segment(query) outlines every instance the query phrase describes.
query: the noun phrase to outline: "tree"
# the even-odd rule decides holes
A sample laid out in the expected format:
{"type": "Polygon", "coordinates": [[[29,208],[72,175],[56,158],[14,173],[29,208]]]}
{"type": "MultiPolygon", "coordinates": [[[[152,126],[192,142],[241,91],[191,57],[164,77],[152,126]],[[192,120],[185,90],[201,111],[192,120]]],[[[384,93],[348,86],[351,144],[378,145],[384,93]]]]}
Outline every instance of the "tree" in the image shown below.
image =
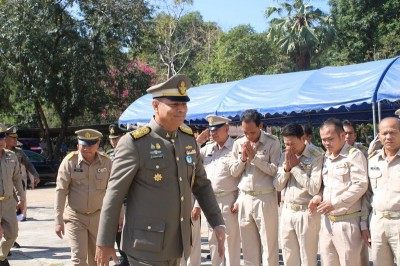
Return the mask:
{"type": "Polygon", "coordinates": [[[306,4],[303,0],[294,0],[292,4],[285,2],[281,3],[279,7],[268,7],[265,14],[268,19],[275,13],[281,16],[278,18],[272,18],[270,21],[270,28],[268,31],[268,37],[284,52],[290,55],[294,61],[296,66],[296,70],[310,70],[312,58],[318,55],[321,44],[325,43],[327,39],[331,38],[333,31],[331,18],[325,15],[320,9],[316,9],[311,5],[306,4]]]}
{"type": "Polygon", "coordinates": [[[400,33],[400,0],[394,0],[375,1],[371,0],[362,1],[340,0],[330,0],[331,12],[337,32],[337,37],[334,43],[334,50],[330,55],[331,61],[335,64],[341,64],[358,63],[396,56],[400,53],[400,42],[398,37],[400,33]]]}
{"type": "Polygon", "coordinates": [[[108,1],[65,1],[45,0],[31,1],[27,0],[15,1],[4,0],[0,5],[0,47],[2,47],[2,63],[7,66],[7,76],[15,86],[16,99],[30,101],[39,117],[38,122],[50,148],[49,129],[43,106],[54,109],[60,120],[61,133],[58,142],[58,146],[64,138],[65,132],[73,119],[87,112],[100,114],[107,100],[103,85],[109,77],[108,73],[109,66],[118,66],[128,59],[122,49],[140,50],[141,39],[142,33],[146,31],[146,23],[149,19],[149,10],[144,1],[122,0],[115,4],[108,1]]]}

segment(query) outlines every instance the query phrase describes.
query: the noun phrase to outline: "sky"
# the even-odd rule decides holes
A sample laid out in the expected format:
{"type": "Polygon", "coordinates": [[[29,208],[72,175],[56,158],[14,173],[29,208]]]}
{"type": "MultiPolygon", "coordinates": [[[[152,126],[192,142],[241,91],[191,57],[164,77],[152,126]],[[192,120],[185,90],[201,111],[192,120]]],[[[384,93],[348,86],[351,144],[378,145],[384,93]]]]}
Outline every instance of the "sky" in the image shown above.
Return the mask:
{"type": "MultiPolygon", "coordinates": [[[[238,25],[249,24],[259,33],[266,31],[267,27],[267,21],[264,14],[267,7],[272,6],[278,6],[283,1],[263,0],[193,0],[193,4],[192,11],[199,11],[202,16],[204,21],[211,22],[216,22],[222,29],[225,32],[238,25]]],[[[312,0],[310,4],[321,9],[323,12],[329,12],[328,0],[312,0]]]]}

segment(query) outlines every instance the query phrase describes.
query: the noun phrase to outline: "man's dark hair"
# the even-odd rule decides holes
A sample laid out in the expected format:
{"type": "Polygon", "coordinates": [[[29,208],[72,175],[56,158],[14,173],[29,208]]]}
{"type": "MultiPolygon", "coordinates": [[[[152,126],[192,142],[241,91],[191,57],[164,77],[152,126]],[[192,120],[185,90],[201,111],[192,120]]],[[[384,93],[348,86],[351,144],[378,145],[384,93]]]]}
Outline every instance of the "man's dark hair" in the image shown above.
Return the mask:
{"type": "Polygon", "coordinates": [[[294,123],[290,123],[283,127],[281,134],[283,137],[287,137],[292,136],[301,139],[304,134],[304,132],[303,128],[300,124],[294,123]]]}
{"type": "Polygon", "coordinates": [[[343,128],[345,126],[351,126],[355,132],[356,130],[356,129],[353,123],[352,123],[348,120],[343,120],[342,123],[343,128]]]}
{"type": "Polygon", "coordinates": [[[308,136],[312,135],[312,127],[310,125],[306,125],[303,127],[305,135],[308,136]]]}
{"type": "Polygon", "coordinates": [[[240,120],[240,122],[247,122],[245,123],[254,122],[258,128],[259,124],[260,126],[261,120],[261,114],[254,109],[248,109],[250,110],[245,110],[242,114],[240,120]]]}
{"type": "Polygon", "coordinates": [[[321,124],[320,129],[322,129],[324,127],[333,125],[337,134],[339,135],[344,132],[343,126],[340,120],[335,118],[329,118],[321,124]]]}

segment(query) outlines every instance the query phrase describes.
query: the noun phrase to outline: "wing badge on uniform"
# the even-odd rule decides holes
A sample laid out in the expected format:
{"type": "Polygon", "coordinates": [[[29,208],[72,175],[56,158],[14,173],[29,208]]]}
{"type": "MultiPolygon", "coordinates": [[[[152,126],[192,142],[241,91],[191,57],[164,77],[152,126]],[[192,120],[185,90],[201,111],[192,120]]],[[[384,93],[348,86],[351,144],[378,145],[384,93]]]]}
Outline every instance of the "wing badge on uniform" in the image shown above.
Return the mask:
{"type": "Polygon", "coordinates": [[[162,179],[163,178],[161,174],[158,173],[153,176],[155,177],[153,177],[156,182],[160,182],[162,179]]]}

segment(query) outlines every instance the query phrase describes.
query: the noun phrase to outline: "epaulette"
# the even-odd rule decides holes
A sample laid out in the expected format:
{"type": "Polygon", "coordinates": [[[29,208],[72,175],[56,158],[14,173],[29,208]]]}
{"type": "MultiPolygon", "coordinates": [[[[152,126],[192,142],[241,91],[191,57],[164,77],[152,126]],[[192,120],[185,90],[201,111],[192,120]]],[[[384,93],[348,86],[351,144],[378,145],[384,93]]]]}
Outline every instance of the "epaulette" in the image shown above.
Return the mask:
{"type": "Polygon", "coordinates": [[[269,133],[266,133],[267,136],[274,140],[278,140],[280,139],[276,136],[269,133]]]}
{"type": "Polygon", "coordinates": [[[350,154],[357,150],[355,147],[351,146],[350,145],[347,149],[349,153],[350,154]]]}
{"type": "Polygon", "coordinates": [[[235,141],[240,139],[246,135],[243,134],[238,136],[233,140],[235,141]]]}
{"type": "Polygon", "coordinates": [[[375,150],[370,154],[369,154],[367,159],[369,160],[371,158],[377,153],[377,150],[375,150]]]}
{"type": "Polygon", "coordinates": [[[4,149],[5,151],[11,153],[11,154],[15,154],[15,152],[11,150],[7,149],[4,149]]]}
{"type": "Polygon", "coordinates": [[[107,158],[110,158],[109,155],[104,152],[99,152],[100,155],[107,158]]]}
{"type": "Polygon", "coordinates": [[[143,137],[144,136],[148,135],[151,131],[151,128],[147,126],[146,126],[139,128],[130,133],[131,137],[135,140],[137,140],[143,137]]]}
{"type": "Polygon", "coordinates": [[[182,124],[179,128],[181,132],[182,132],[189,135],[193,136],[194,135],[192,129],[188,126],[184,124],[182,124]]]}
{"type": "Polygon", "coordinates": [[[106,151],[106,153],[107,155],[112,153],[113,151],[114,153],[114,149],[110,149],[106,151]]]}
{"type": "Polygon", "coordinates": [[[311,146],[309,146],[309,152],[315,156],[316,157],[323,155],[320,150],[318,150],[315,148],[311,146]]]}
{"type": "Polygon", "coordinates": [[[74,152],[70,152],[66,157],[68,160],[72,158],[73,156],[78,154],[78,151],[72,151],[74,152]]]}
{"type": "Polygon", "coordinates": [[[357,147],[358,148],[362,150],[368,151],[368,148],[365,146],[361,144],[358,144],[357,147]]]}

